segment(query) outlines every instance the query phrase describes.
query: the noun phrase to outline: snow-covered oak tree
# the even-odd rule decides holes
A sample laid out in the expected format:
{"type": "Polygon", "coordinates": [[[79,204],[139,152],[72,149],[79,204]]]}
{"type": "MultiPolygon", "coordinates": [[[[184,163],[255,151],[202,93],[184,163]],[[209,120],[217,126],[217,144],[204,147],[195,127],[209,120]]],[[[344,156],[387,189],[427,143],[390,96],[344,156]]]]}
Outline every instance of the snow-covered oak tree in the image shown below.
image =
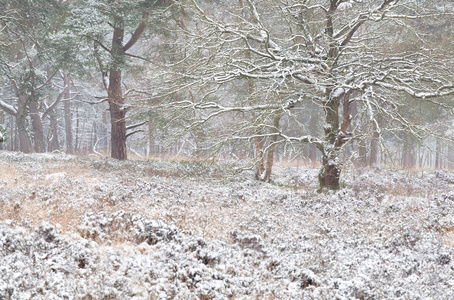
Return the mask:
{"type": "Polygon", "coordinates": [[[257,120],[269,120],[265,123],[251,122],[235,127],[230,137],[252,141],[257,138],[269,138],[268,148],[278,143],[312,143],[321,153],[322,161],[319,176],[320,187],[338,188],[342,165],[341,155],[346,145],[355,140],[358,126],[370,128],[377,143],[385,130],[398,127],[417,136],[422,131],[416,130],[407,114],[401,113],[409,107],[425,105],[434,105],[452,115],[453,103],[447,97],[454,93],[453,76],[453,56],[430,37],[430,26],[443,24],[443,19],[452,17],[453,6],[438,1],[388,0],[241,0],[224,3],[190,0],[185,11],[193,18],[187,25],[186,37],[182,48],[184,53],[182,60],[173,64],[167,71],[155,72],[155,78],[159,78],[160,90],[154,90],[155,99],[168,99],[164,96],[177,93],[186,95],[185,100],[166,103],[167,108],[179,111],[186,110],[205,111],[192,127],[227,113],[242,114],[253,114],[257,120]],[[324,113],[323,136],[311,136],[303,125],[291,135],[280,127],[280,120],[297,120],[296,115],[310,118],[313,113],[304,109],[308,102],[315,103],[324,113]],[[253,131],[251,127],[266,129],[253,131]],[[181,71],[173,67],[182,66],[181,71]]]}

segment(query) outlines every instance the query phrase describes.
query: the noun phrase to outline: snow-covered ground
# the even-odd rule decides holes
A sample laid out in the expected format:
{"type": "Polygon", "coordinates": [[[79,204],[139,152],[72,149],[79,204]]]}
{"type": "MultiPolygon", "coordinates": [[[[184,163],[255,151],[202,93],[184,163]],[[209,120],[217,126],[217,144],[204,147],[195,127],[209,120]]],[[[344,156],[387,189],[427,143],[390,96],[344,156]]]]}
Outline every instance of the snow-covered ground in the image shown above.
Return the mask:
{"type": "Polygon", "coordinates": [[[130,161],[120,162],[108,159],[93,159],[62,155],[29,155],[0,152],[0,299],[454,299],[454,174],[446,171],[414,172],[380,169],[347,171],[344,175],[343,189],[335,192],[317,193],[317,170],[309,168],[276,168],[274,184],[257,183],[247,173],[228,178],[223,166],[213,166],[197,174],[187,175],[202,168],[200,163],[130,161]]]}

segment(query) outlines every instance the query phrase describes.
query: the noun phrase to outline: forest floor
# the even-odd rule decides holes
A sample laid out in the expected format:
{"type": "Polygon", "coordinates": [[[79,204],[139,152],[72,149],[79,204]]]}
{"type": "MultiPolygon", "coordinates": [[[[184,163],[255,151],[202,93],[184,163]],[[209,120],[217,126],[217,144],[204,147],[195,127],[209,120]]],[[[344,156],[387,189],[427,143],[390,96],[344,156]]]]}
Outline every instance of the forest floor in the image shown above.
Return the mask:
{"type": "Polygon", "coordinates": [[[227,165],[214,165],[204,170],[199,162],[145,161],[119,161],[52,154],[28,155],[0,151],[0,299],[454,299],[454,174],[447,171],[410,171],[379,169],[354,169],[343,172],[343,189],[317,193],[317,170],[309,167],[275,167],[274,182],[270,184],[253,181],[250,172],[228,177],[227,165]]]}

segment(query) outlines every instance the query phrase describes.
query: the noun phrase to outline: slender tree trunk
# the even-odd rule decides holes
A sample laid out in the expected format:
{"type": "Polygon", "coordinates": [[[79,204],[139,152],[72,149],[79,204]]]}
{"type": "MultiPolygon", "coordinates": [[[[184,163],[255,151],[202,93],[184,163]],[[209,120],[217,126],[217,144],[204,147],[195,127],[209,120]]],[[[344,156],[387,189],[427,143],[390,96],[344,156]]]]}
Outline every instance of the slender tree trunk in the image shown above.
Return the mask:
{"type": "Polygon", "coordinates": [[[76,110],[76,134],[75,139],[74,152],[76,153],[78,152],[79,144],[79,121],[80,123],[79,117],[79,113],[77,108],[76,110]]]}
{"type": "MultiPolygon", "coordinates": [[[[53,106],[54,100],[52,95],[50,95],[49,98],[49,102],[51,106],[48,109],[45,113],[45,115],[48,114],[50,119],[49,129],[47,142],[48,146],[48,151],[51,152],[58,150],[60,150],[60,146],[58,132],[58,121],[57,117],[56,112],[53,106]]],[[[47,76],[48,80],[50,80],[52,76],[50,66],[47,66],[47,76]]]]}
{"type": "Polygon", "coordinates": [[[358,143],[358,160],[359,166],[364,167],[368,166],[367,165],[367,144],[364,138],[361,138],[359,142],[358,143]]]}
{"type": "Polygon", "coordinates": [[[402,150],[401,165],[405,168],[409,168],[413,167],[415,162],[414,155],[414,142],[412,138],[409,133],[404,133],[404,137],[402,146],[403,152],[402,150]]]}
{"type": "Polygon", "coordinates": [[[78,146],[78,153],[86,154],[88,150],[88,143],[86,139],[86,132],[85,127],[86,129],[87,116],[88,115],[84,114],[84,119],[82,125],[82,129],[80,130],[80,134],[78,146]]]}
{"type": "MultiPolygon", "coordinates": [[[[0,128],[4,129],[3,125],[4,123],[4,113],[3,110],[0,114],[0,122],[1,126],[0,128]]],[[[4,138],[3,136],[0,136],[0,150],[3,150],[3,146],[4,138]]],[[[6,132],[6,127],[5,129],[5,134],[6,132]]]]}
{"type": "MultiPolygon", "coordinates": [[[[274,162],[274,156],[278,135],[272,135],[270,139],[270,144],[267,155],[266,156],[266,161],[265,172],[263,180],[265,182],[270,182],[272,169],[274,162]]],[[[274,117],[273,124],[273,128],[272,133],[278,134],[280,126],[279,125],[282,115],[280,112],[279,114],[274,117]]]]}
{"type": "Polygon", "coordinates": [[[148,123],[148,138],[147,157],[149,157],[153,154],[155,150],[154,149],[154,139],[153,128],[151,120],[148,123]]]}
{"type": "MultiPolygon", "coordinates": [[[[4,129],[5,129],[5,134],[7,129],[8,128],[4,128],[3,125],[5,122],[5,116],[3,110],[0,114],[0,120],[1,128],[4,129]]],[[[3,145],[4,139],[2,136],[0,139],[0,150],[3,150],[3,145]]]]}
{"type": "Polygon", "coordinates": [[[97,130],[97,126],[96,121],[93,121],[92,130],[92,134],[90,140],[90,145],[88,150],[90,153],[95,151],[95,146],[98,140],[97,130]]]}
{"type": "MultiPolygon", "coordinates": [[[[258,180],[262,180],[263,173],[265,169],[264,164],[264,155],[263,151],[264,143],[264,138],[262,137],[258,137],[256,138],[255,139],[255,155],[256,165],[255,178],[258,180]]],[[[260,130],[257,130],[257,133],[260,134],[260,130]]]]}
{"type": "MultiPolygon", "coordinates": [[[[373,133],[370,146],[370,157],[369,164],[370,166],[374,166],[378,161],[378,154],[379,134],[379,128],[377,128],[377,124],[374,122],[372,126],[373,126],[373,133]]],[[[379,120],[377,117],[377,122],[379,122],[379,120]]]]}
{"type": "Polygon", "coordinates": [[[48,145],[48,151],[51,152],[58,150],[60,150],[60,146],[58,134],[58,120],[55,112],[54,109],[50,109],[49,112],[50,119],[50,123],[48,145]]]}
{"type": "Polygon", "coordinates": [[[18,151],[18,141],[17,124],[17,120],[15,117],[11,116],[10,116],[10,120],[11,124],[10,128],[11,134],[11,146],[10,150],[13,151],[18,151]]]}
{"type": "Polygon", "coordinates": [[[10,136],[9,150],[12,151],[14,151],[14,142],[15,138],[14,133],[15,131],[14,120],[13,116],[11,116],[9,117],[10,121],[10,124],[9,129],[10,133],[9,137],[10,136]]]}
{"type": "MultiPolygon", "coordinates": [[[[309,131],[310,129],[310,134],[315,135],[317,134],[317,122],[318,118],[317,114],[313,112],[311,115],[310,120],[309,131]]],[[[312,165],[313,165],[316,163],[317,157],[317,150],[318,152],[316,145],[310,143],[308,147],[309,147],[309,159],[312,165]]]]}
{"type": "Polygon", "coordinates": [[[75,153],[74,152],[73,141],[72,120],[71,103],[70,97],[71,99],[70,84],[70,80],[65,71],[64,75],[64,79],[65,91],[63,102],[64,102],[64,107],[65,127],[66,149],[66,153],[71,154],[75,153]]]}
{"type": "Polygon", "coordinates": [[[441,167],[441,143],[440,138],[437,137],[436,139],[436,143],[435,160],[435,169],[440,169],[441,167]]]}

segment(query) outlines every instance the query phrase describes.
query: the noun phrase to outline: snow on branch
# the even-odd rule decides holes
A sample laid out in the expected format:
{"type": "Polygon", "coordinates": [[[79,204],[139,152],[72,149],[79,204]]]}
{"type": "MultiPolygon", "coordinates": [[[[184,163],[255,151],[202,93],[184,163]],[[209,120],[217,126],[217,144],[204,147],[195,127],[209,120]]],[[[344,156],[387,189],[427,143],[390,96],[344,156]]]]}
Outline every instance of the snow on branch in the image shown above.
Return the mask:
{"type": "Polygon", "coordinates": [[[17,109],[13,106],[4,102],[5,101],[0,100],[0,108],[9,114],[13,116],[16,116],[17,114],[17,109]]]}
{"type": "Polygon", "coordinates": [[[432,92],[418,92],[411,88],[406,86],[392,84],[384,82],[376,81],[375,80],[374,85],[379,86],[383,88],[390,89],[401,92],[404,92],[408,94],[413,97],[421,99],[426,99],[433,98],[442,97],[454,94],[454,85],[447,86],[443,86],[432,92]],[[443,91],[443,90],[448,90],[444,92],[443,91]]]}

